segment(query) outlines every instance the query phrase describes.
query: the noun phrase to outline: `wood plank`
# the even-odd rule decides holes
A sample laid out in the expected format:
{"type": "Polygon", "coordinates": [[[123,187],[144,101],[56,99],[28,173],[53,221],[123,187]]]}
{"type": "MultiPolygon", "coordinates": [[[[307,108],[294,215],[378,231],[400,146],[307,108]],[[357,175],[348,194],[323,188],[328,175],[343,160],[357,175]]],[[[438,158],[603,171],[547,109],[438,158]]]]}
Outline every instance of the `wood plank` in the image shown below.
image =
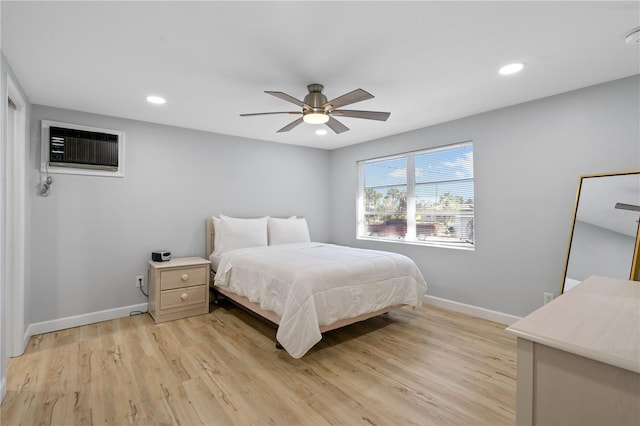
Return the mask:
{"type": "Polygon", "coordinates": [[[502,325],[427,305],[418,310],[402,309],[324,334],[323,340],[300,359],[293,359],[284,351],[275,348],[275,329],[228,303],[213,306],[211,313],[156,325],[147,314],[32,337],[24,356],[9,359],[7,393],[1,407],[2,424],[382,424],[515,424],[516,339],[505,332],[502,325]]]}

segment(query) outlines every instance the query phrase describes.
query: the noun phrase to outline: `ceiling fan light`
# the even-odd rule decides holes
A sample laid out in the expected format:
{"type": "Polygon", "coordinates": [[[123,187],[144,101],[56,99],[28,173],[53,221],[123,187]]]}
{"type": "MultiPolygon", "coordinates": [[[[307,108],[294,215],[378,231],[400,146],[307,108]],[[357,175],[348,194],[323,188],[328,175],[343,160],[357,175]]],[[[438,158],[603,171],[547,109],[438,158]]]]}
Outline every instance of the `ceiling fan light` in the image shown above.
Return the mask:
{"type": "Polygon", "coordinates": [[[327,114],[321,113],[308,113],[303,116],[304,123],[305,122],[311,124],[323,124],[329,121],[329,117],[327,114]]]}

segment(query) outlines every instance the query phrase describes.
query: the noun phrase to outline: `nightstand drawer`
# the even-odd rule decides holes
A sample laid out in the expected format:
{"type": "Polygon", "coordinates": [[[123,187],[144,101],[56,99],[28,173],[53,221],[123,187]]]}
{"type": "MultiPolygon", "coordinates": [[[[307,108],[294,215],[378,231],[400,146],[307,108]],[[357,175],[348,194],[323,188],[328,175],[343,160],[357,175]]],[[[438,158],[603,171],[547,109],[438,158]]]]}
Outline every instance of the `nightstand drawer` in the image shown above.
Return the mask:
{"type": "Polygon", "coordinates": [[[207,290],[207,285],[203,285],[199,286],[162,291],[160,299],[160,309],[167,309],[176,308],[182,306],[187,306],[195,304],[202,304],[206,302],[207,290]]]}
{"type": "Polygon", "coordinates": [[[161,271],[160,284],[161,290],[165,290],[177,288],[188,287],[199,285],[203,285],[207,283],[206,277],[207,271],[207,267],[198,267],[194,268],[182,268],[174,270],[161,271]]]}

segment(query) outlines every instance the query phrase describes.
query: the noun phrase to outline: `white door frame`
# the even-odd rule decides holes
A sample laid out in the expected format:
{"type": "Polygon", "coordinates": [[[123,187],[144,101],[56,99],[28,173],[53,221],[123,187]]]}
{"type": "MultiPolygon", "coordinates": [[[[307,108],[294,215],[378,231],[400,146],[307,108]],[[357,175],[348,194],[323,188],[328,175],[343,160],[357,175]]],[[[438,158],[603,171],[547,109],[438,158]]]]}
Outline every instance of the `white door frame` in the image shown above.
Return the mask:
{"type": "Polygon", "coordinates": [[[13,134],[6,134],[6,151],[4,167],[5,174],[4,203],[5,209],[4,228],[5,234],[3,251],[5,255],[4,275],[5,291],[4,307],[6,324],[4,330],[5,334],[6,356],[11,357],[22,355],[26,347],[25,324],[24,318],[25,306],[24,296],[25,284],[26,230],[26,207],[25,203],[26,189],[26,154],[27,150],[26,131],[26,103],[9,75],[7,77],[7,96],[16,106],[15,112],[11,113],[6,106],[9,99],[4,99],[6,111],[6,122],[11,119],[13,125],[7,125],[7,129],[13,129],[13,134]]]}

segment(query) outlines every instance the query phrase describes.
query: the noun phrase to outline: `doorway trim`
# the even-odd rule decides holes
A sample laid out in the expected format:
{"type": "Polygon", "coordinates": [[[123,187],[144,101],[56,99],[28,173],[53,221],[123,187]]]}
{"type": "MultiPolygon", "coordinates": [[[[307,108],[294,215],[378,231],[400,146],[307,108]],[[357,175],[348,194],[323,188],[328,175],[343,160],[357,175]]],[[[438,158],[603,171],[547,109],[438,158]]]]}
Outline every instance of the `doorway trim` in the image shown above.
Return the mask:
{"type": "Polygon", "coordinates": [[[5,120],[13,119],[13,126],[6,126],[13,129],[12,134],[6,134],[6,152],[4,164],[5,176],[4,200],[5,206],[4,230],[5,234],[3,251],[5,255],[4,275],[5,291],[4,307],[6,312],[5,319],[5,352],[7,357],[15,357],[24,353],[29,338],[25,334],[25,276],[26,254],[26,154],[27,150],[26,131],[26,103],[12,79],[7,74],[7,99],[4,100],[6,109],[5,120]],[[7,105],[9,98],[16,107],[15,112],[11,114],[7,105]]]}

